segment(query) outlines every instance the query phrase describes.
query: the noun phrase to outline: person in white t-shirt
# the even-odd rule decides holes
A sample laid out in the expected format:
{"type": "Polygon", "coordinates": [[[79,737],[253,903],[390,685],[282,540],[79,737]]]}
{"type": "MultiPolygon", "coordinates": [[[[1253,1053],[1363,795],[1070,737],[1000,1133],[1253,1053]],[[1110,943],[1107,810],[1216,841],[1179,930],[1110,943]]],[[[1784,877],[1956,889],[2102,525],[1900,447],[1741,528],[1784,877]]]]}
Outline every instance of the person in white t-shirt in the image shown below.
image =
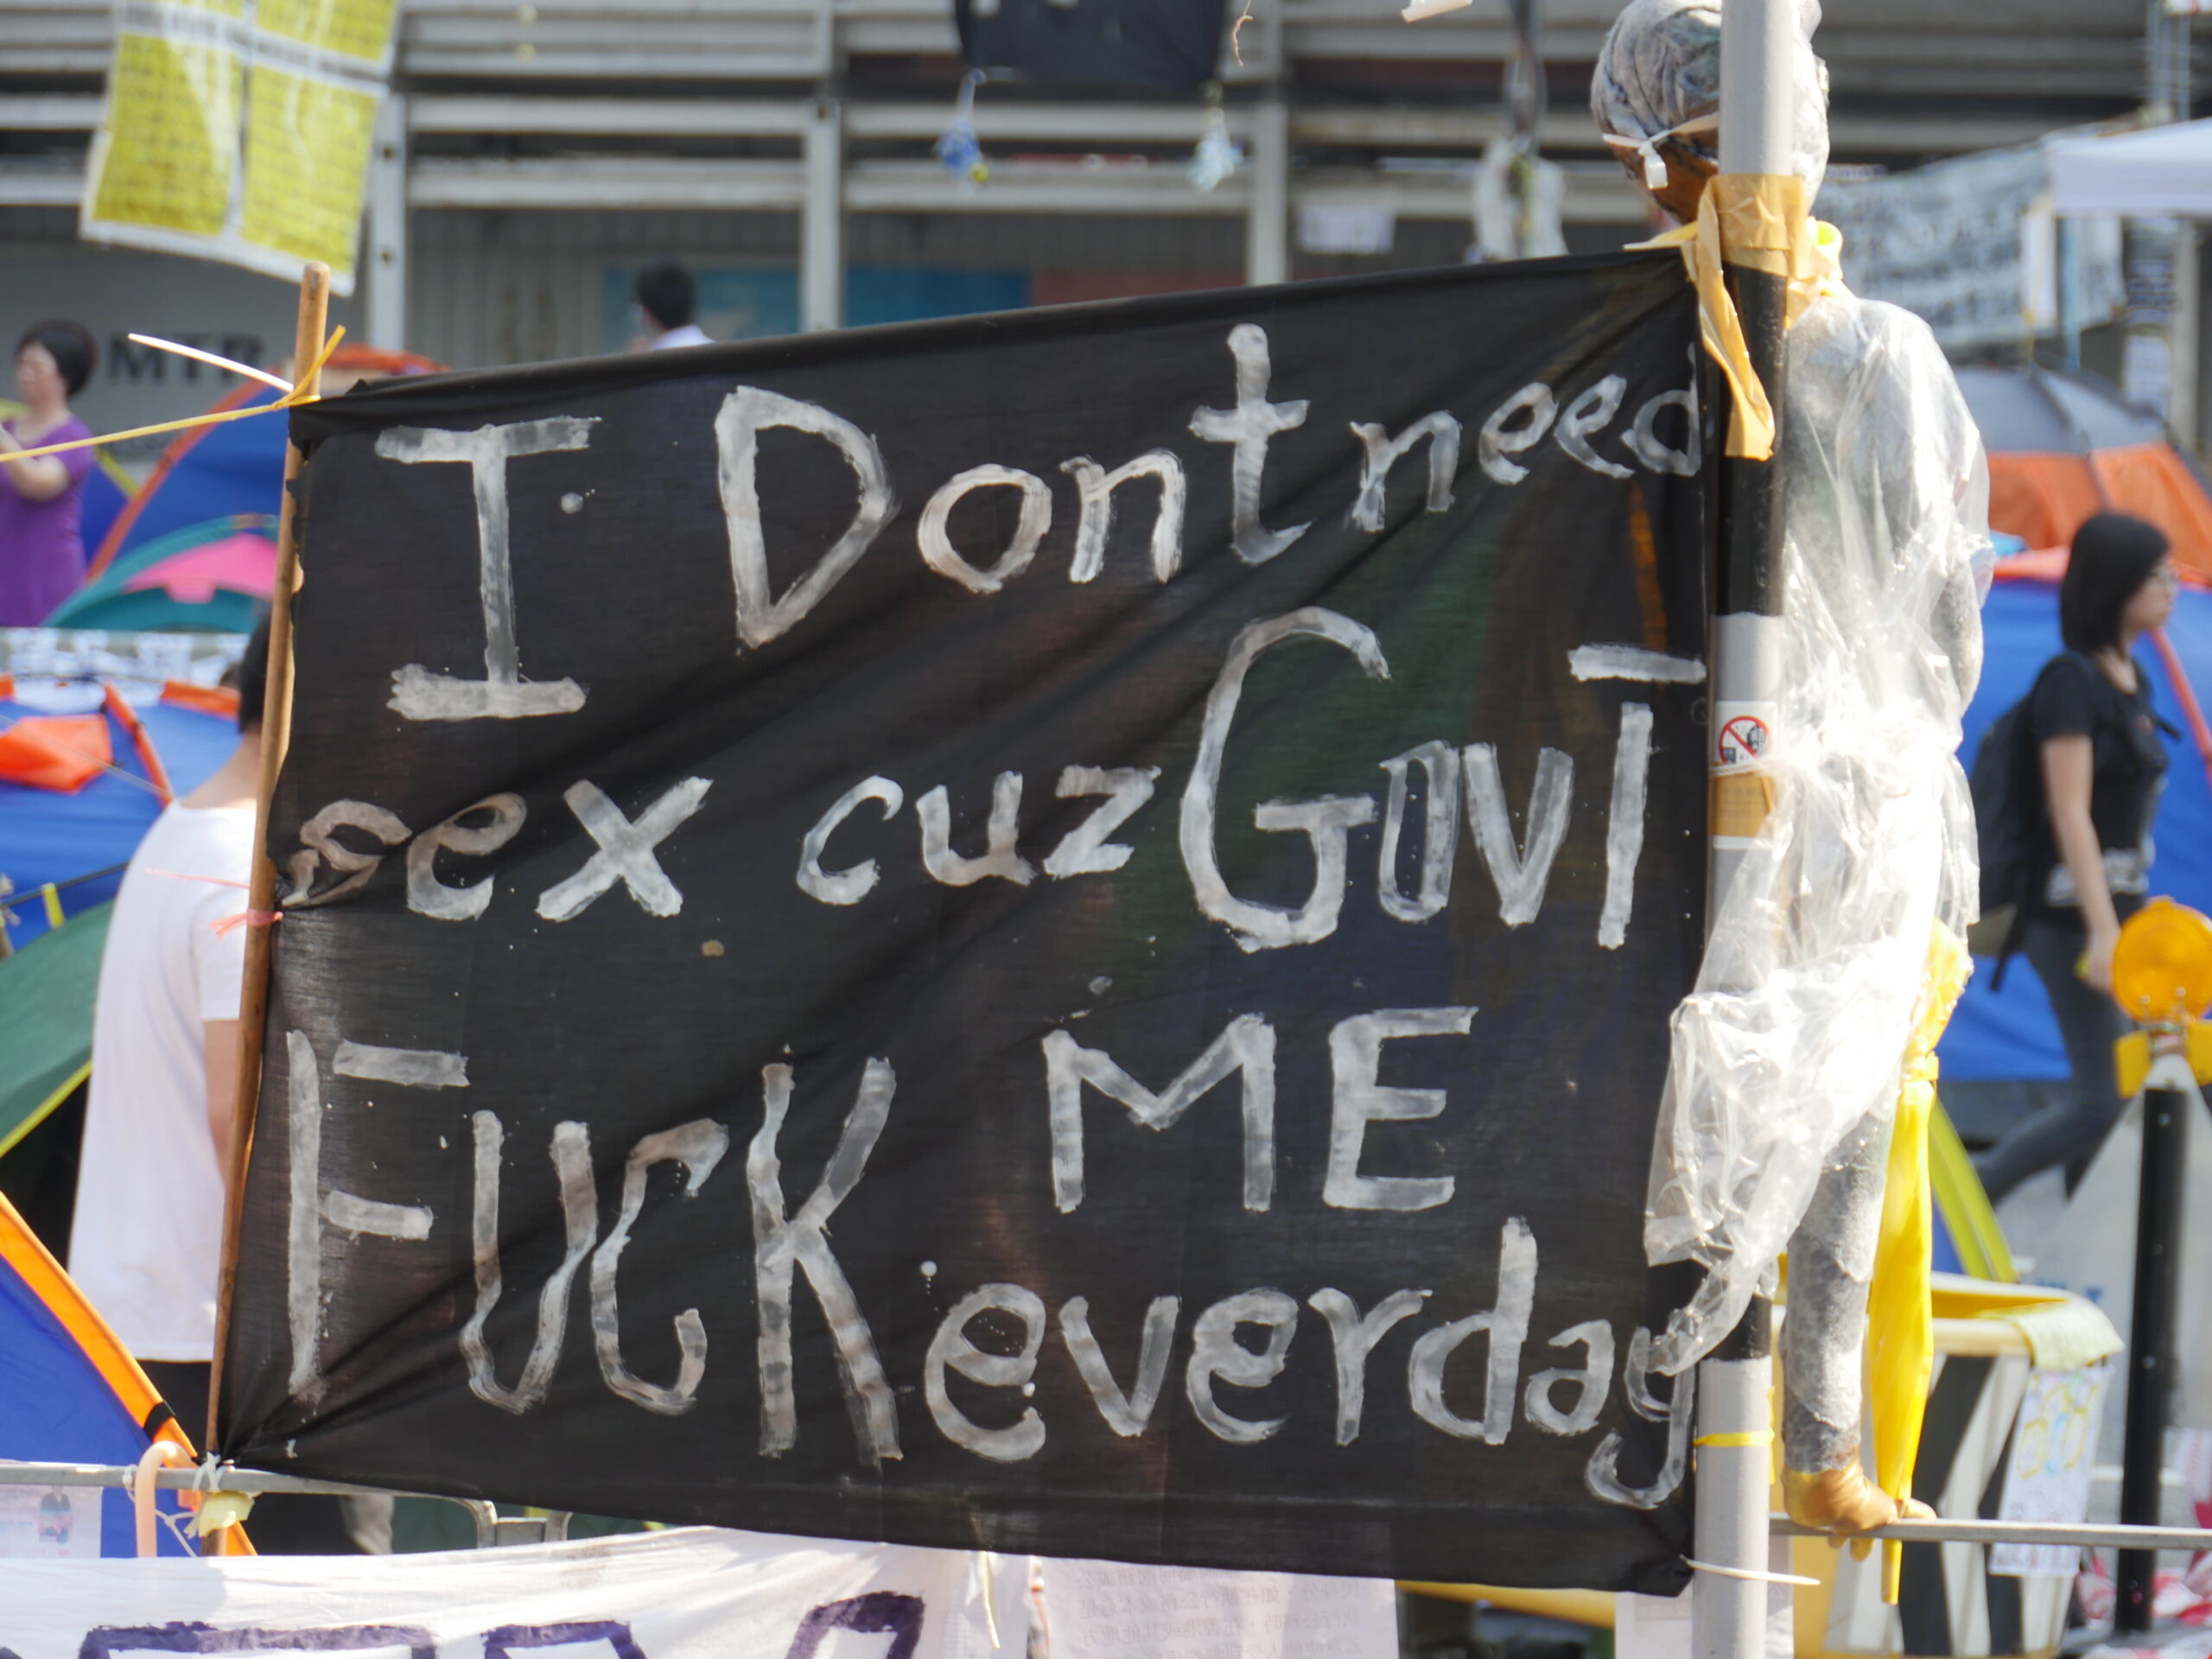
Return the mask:
{"type": "MultiPolygon", "coordinates": [[[[95,1004],[91,1078],[69,1250],[69,1271],[196,1442],[206,1428],[229,1170],[232,1154],[247,895],[255,833],[268,644],[265,622],[250,643],[239,670],[238,746],[211,778],[164,809],[132,856],[113,906],[95,1004]]],[[[349,1553],[366,1543],[351,1511],[332,1499],[294,1497],[257,1503],[248,1530],[262,1553],[349,1553]]]]}
{"type": "Polygon", "coordinates": [[[636,278],[634,313],[642,330],[632,349],[661,350],[712,343],[709,336],[696,323],[696,282],[690,271],[676,261],[664,261],[644,269],[636,278]]]}

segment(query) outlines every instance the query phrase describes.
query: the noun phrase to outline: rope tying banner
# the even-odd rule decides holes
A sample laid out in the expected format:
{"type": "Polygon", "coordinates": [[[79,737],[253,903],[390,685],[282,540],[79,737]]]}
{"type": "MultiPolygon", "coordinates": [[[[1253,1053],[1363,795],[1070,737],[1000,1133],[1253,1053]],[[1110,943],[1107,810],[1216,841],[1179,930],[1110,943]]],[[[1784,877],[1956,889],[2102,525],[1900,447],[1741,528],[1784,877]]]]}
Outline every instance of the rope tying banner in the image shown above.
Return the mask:
{"type": "MultiPolygon", "coordinates": [[[[29,460],[86,448],[99,447],[131,439],[219,424],[318,401],[315,396],[303,394],[296,388],[270,404],[217,411],[15,452],[11,460],[29,460]]],[[[334,330],[308,372],[297,385],[313,385],[342,340],[346,332],[342,326],[334,330]]]]}
{"type": "Polygon", "coordinates": [[[1751,365],[1739,315],[1726,283],[1725,268],[1730,264],[1782,276],[1786,280],[1785,321],[1793,326],[1815,296],[1845,294],[1840,262],[1840,234],[1832,226],[1811,219],[1806,210],[1802,181],[1792,175],[1720,174],[1709,180],[1694,222],[1631,246],[1637,249],[1677,248],[1698,295],[1702,341],[1731,385],[1732,407],[1726,453],[1731,457],[1767,461],[1773,454],[1777,423],[1769,393],[1751,365]]]}

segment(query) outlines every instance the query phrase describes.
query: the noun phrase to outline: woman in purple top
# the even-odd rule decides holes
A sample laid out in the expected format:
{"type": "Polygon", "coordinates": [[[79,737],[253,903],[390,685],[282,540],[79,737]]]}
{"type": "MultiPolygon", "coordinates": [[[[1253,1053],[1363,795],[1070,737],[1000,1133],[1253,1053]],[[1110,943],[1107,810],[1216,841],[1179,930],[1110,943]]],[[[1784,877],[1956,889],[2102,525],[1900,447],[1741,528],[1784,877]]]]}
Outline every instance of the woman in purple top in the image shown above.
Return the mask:
{"type": "Polygon", "coordinates": [[[16,377],[25,414],[0,424],[0,626],[38,626],[82,583],[86,557],[79,533],[84,481],[95,462],[91,447],[25,460],[21,452],[92,435],[90,428],[71,412],[67,400],[88,381],[98,355],[92,334],[74,321],[50,319],[26,330],[16,349],[16,377]]]}

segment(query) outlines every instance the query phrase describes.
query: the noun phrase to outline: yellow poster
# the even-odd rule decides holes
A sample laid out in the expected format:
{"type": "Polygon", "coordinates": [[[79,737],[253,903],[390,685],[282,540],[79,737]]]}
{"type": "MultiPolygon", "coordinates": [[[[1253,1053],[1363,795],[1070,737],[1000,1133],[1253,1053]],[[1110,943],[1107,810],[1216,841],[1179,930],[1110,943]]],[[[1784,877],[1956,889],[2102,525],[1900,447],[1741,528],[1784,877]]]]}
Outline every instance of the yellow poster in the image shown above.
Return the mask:
{"type": "Polygon", "coordinates": [[[389,69],[397,0],[129,0],[118,9],[118,31],[104,120],[92,149],[79,228],[85,240],[220,259],[282,277],[296,278],[307,260],[327,263],[336,294],[352,292],[365,176],[375,121],[389,69]]]}

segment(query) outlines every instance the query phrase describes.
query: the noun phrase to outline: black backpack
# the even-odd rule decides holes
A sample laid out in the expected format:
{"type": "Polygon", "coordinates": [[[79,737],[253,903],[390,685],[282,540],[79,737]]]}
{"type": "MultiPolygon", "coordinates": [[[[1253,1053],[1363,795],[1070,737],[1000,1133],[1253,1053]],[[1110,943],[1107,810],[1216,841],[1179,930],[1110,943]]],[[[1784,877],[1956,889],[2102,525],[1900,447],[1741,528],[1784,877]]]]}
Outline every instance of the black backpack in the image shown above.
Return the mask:
{"type": "Polygon", "coordinates": [[[2001,986],[2007,960],[2021,945],[2030,900],[2056,862],[2038,753],[2029,716],[2034,688],[1992,722],[1984,734],[1969,773],[1980,865],[1980,921],[1968,932],[1973,954],[1997,958],[1992,987],[2001,986]]]}
{"type": "MultiPolygon", "coordinates": [[[[1974,955],[1996,958],[1992,988],[2001,988],[2007,959],[2021,947],[2031,900],[2059,861],[2046,804],[2040,753],[2033,737],[2029,710],[2036,692],[2033,688],[1989,726],[1969,772],[1980,864],[1980,921],[1969,930],[1968,944],[1974,955]]],[[[2092,677],[2102,678],[2094,662],[2083,653],[2069,651],[2050,660],[2038,674],[2036,685],[2057,661],[2071,658],[2092,677]]],[[[2171,738],[2181,734],[2152,710],[2151,719],[2171,738]]]]}

